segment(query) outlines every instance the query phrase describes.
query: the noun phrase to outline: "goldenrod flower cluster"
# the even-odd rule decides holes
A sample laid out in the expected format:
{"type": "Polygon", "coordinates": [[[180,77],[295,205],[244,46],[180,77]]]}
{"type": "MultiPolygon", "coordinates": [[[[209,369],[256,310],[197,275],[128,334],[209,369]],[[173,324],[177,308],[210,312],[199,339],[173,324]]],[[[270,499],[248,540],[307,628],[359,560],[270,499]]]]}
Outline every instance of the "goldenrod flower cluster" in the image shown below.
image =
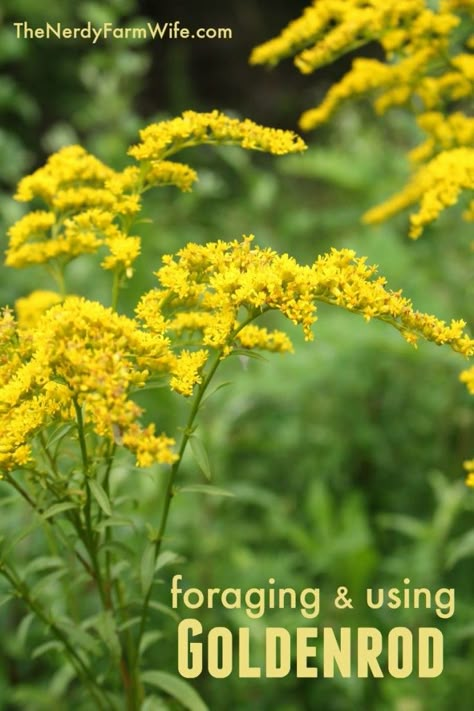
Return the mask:
{"type": "Polygon", "coordinates": [[[417,172],[406,186],[398,193],[384,203],[368,211],[364,217],[365,221],[371,223],[381,222],[407,207],[419,203],[419,211],[410,215],[410,237],[417,238],[421,235],[425,226],[433,222],[443,210],[457,202],[462,191],[472,189],[474,185],[474,147],[472,148],[459,148],[443,151],[421,168],[417,172]]]}
{"type": "MultiPolygon", "coordinates": [[[[135,454],[137,466],[177,461],[171,437],[156,433],[154,424],[142,425],[142,410],[132,396],[152,378],[163,378],[175,392],[189,398],[220,360],[244,348],[284,353],[292,350],[292,343],[286,333],[255,324],[256,319],[268,311],[276,311],[303,328],[305,339],[311,339],[319,301],[361,314],[365,319],[378,318],[391,324],[413,345],[420,337],[450,347],[467,356],[474,354],[474,342],[464,332],[464,321],[445,322],[414,310],[409,300],[385,287],[385,280],[351,250],[334,250],[318,257],[312,265],[300,265],[290,256],[254,246],[252,235],[229,243],[218,241],[203,245],[189,244],[174,255],[166,255],[157,274],[158,286],[141,297],[134,318],[119,315],[115,309],[78,297],[36,290],[16,303],[17,321],[7,308],[0,319],[0,466],[5,470],[29,466],[36,433],[59,421],[76,422],[80,435],[84,427],[96,437],[127,448],[135,454]]],[[[277,153],[303,150],[304,143],[292,133],[260,127],[247,120],[240,122],[217,113],[201,114],[186,112],[182,117],[148,127],[141,134],[141,142],[129,150],[139,163],[116,173],[78,146],[67,147],[52,156],[44,167],[19,182],[17,197],[22,200],[42,200],[47,209],[31,211],[11,228],[7,263],[14,266],[45,262],[50,266],[106,245],[110,252],[102,260],[102,267],[119,272],[129,271],[140,249],[140,239],[128,234],[129,225],[141,208],[141,194],[154,185],[173,184],[187,191],[197,176],[189,166],[166,159],[171,153],[197,143],[227,143],[277,153]]],[[[466,130],[457,123],[452,132],[466,130]]]]}
{"type": "Polygon", "coordinates": [[[67,146],[51,156],[45,165],[20,181],[15,197],[21,202],[41,201],[46,209],[36,209],[26,214],[10,228],[6,264],[13,267],[22,267],[35,264],[46,264],[51,266],[53,273],[62,272],[67,263],[81,254],[95,253],[104,245],[109,252],[100,265],[104,268],[129,277],[133,274],[132,265],[140,253],[140,238],[129,234],[133,220],[141,208],[141,194],[152,187],[172,185],[189,192],[198,176],[191,166],[164,158],[187,147],[210,143],[215,144],[238,145],[243,148],[281,154],[305,150],[305,143],[292,132],[260,126],[247,119],[241,121],[217,112],[203,113],[187,111],[180,117],[150,125],[140,133],[141,142],[129,149],[129,154],[139,161],[139,165],[129,166],[117,173],[79,146],[67,146]]]}
{"type": "Polygon", "coordinates": [[[160,161],[185,148],[203,144],[214,144],[237,145],[246,149],[263,151],[278,155],[305,150],[305,145],[301,138],[292,132],[261,126],[248,119],[241,121],[227,116],[215,110],[208,113],[199,113],[192,111],[185,111],[180,117],[150,125],[140,132],[140,143],[129,148],[129,154],[140,161],[160,161]]]}
{"type": "Polygon", "coordinates": [[[47,209],[35,210],[28,213],[9,229],[9,245],[6,256],[6,265],[14,267],[22,267],[34,264],[55,264],[63,266],[80,254],[95,253],[102,244],[109,247],[112,257],[104,263],[104,268],[114,268],[118,258],[123,253],[124,270],[129,267],[131,259],[138,253],[136,239],[128,237],[120,227],[120,220],[127,220],[140,210],[140,201],[138,193],[128,193],[127,186],[114,171],[79,146],[69,146],[53,154],[44,166],[20,181],[15,198],[20,201],[41,200],[47,209]]]}
{"type": "Polygon", "coordinates": [[[466,115],[459,111],[447,115],[439,112],[427,112],[420,115],[417,119],[417,123],[428,136],[427,140],[410,152],[409,157],[414,164],[424,162],[431,159],[440,152],[466,146],[474,146],[474,118],[466,115]]]}
{"type": "MultiPolygon", "coordinates": [[[[473,119],[460,111],[457,104],[465,100],[471,100],[474,93],[474,57],[467,51],[474,43],[473,26],[474,0],[443,0],[437,4],[423,0],[315,0],[298,19],[290,23],[279,36],[254,49],[249,62],[274,64],[287,55],[296,55],[294,61],[300,72],[309,73],[346,53],[375,40],[381,44],[387,61],[358,57],[342,79],[331,87],[320,105],[303,113],[299,121],[302,130],[311,130],[328,120],[345,100],[367,94],[372,100],[376,111],[382,113],[394,106],[418,107],[420,127],[428,134],[427,140],[410,154],[416,163],[440,160],[416,173],[406,190],[365,215],[366,222],[382,220],[417,202],[421,202],[419,212],[412,217],[411,237],[418,237],[425,226],[435,220],[441,211],[456,202],[462,191],[472,192],[474,185],[471,168],[474,143],[473,119]],[[443,179],[443,184],[434,190],[430,187],[443,167],[450,168],[450,174],[443,179]],[[467,152],[440,158],[443,152],[463,147],[467,152]],[[451,116],[448,109],[451,105],[458,109],[451,116]],[[419,200],[427,189],[429,194],[426,200],[419,200]],[[459,166],[455,160],[462,157],[459,166]]],[[[472,219],[472,204],[464,214],[466,219],[472,219]]]]}
{"type": "Polygon", "coordinates": [[[421,337],[441,345],[448,344],[455,350],[467,356],[474,354],[474,341],[465,334],[463,321],[452,321],[449,325],[433,316],[415,311],[409,299],[386,289],[384,278],[376,276],[376,267],[366,265],[366,258],[357,258],[353,251],[332,249],[330,253],[319,256],[312,265],[300,265],[290,256],[253,246],[253,235],[230,243],[219,241],[203,245],[189,244],[175,255],[164,256],[163,265],[157,274],[160,287],[145,294],[139,302],[137,313],[152,333],[162,334],[166,331],[199,331],[201,345],[220,350],[224,357],[237,345],[254,345],[271,350],[290,351],[291,343],[283,334],[248,327],[248,321],[269,310],[277,310],[295,324],[302,326],[306,340],[311,340],[313,336],[311,328],[316,320],[317,301],[329,303],[362,315],[367,320],[375,318],[387,321],[397,328],[411,344],[421,337]]]}
{"type": "Polygon", "coordinates": [[[125,447],[135,454],[138,467],[156,462],[171,463],[176,459],[171,438],[155,433],[154,425],[141,426],[142,410],[133,399],[133,392],[143,386],[152,375],[165,377],[174,391],[189,397],[200,382],[212,351],[222,358],[241,348],[286,352],[293,349],[288,336],[280,331],[270,331],[253,323],[264,312],[275,310],[302,327],[306,338],[311,340],[318,302],[326,302],[363,315],[365,319],[377,318],[394,325],[411,344],[422,338],[450,346],[466,356],[474,354],[474,342],[463,331],[464,321],[453,321],[449,324],[414,310],[409,300],[385,287],[385,280],[351,250],[334,250],[318,257],[312,265],[300,265],[290,256],[254,246],[252,235],[239,241],[187,245],[175,255],[166,255],[156,275],[160,286],[144,295],[137,306],[135,320],[118,314],[114,310],[79,297],[60,298],[51,292],[35,292],[17,303],[18,325],[9,310],[4,311],[0,325],[0,465],[6,470],[27,465],[31,457],[31,441],[37,431],[56,421],[74,421],[79,407],[85,422],[98,436],[125,447]]]}
{"type": "Polygon", "coordinates": [[[171,372],[174,360],[167,341],[163,336],[142,332],[136,322],[96,303],[76,297],[67,297],[63,303],[49,307],[31,329],[16,329],[9,312],[4,313],[3,327],[6,338],[2,340],[2,361],[10,358],[13,339],[22,356],[1,373],[0,392],[0,466],[9,469],[26,464],[30,457],[29,439],[39,429],[48,425],[54,419],[75,420],[74,404],[83,409],[85,422],[90,424],[96,434],[123,445],[135,453],[138,466],[146,466],[154,461],[173,463],[176,456],[172,450],[173,440],[163,435],[156,436],[153,425],[144,428],[138,424],[142,409],[130,398],[131,391],[144,385],[150,374],[149,370],[171,372]]]}

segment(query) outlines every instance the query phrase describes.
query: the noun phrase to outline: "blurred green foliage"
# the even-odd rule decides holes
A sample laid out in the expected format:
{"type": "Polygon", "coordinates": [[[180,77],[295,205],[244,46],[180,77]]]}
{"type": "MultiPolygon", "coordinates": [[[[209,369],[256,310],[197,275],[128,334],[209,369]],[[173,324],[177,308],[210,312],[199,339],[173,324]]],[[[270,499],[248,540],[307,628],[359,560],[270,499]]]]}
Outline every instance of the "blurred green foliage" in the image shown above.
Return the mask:
{"type": "MultiPolygon", "coordinates": [[[[462,485],[461,461],[472,453],[473,404],[456,377],[463,363],[454,355],[424,344],[416,352],[387,328],[321,307],[313,344],[304,344],[295,333],[296,354],[261,361],[241,359],[225,365],[221,380],[232,382],[209,399],[199,430],[210,454],[215,484],[235,494],[231,498],[189,493],[176,496],[166,543],[179,557],[165,568],[154,599],[168,606],[171,576],[179,571],[190,587],[261,587],[272,577],[282,586],[321,588],[323,596],[319,627],[342,624],[331,603],[337,587],[346,584],[354,595],[354,609],[344,621],[352,627],[440,626],[445,634],[445,671],[438,679],[319,679],[243,680],[234,675],[220,682],[205,675],[194,682],[211,709],[302,711],[419,711],[472,708],[474,648],[472,556],[474,552],[472,495],[462,485]],[[368,611],[362,596],[367,587],[397,587],[406,576],[417,586],[456,588],[456,612],[451,619],[440,621],[431,610],[368,611]]],[[[418,307],[444,317],[472,318],[472,264],[468,231],[453,209],[417,243],[408,241],[404,216],[380,228],[365,228],[358,222],[363,211],[401,185],[408,171],[402,155],[415,138],[413,125],[397,111],[376,124],[364,105],[346,110],[316,137],[305,156],[275,160],[231,150],[212,152],[202,148],[187,157],[201,176],[193,194],[181,195],[169,187],[149,195],[149,222],[140,226],[144,249],[134,277],[122,298],[121,309],[130,311],[141,293],[152,286],[161,255],[191,241],[201,242],[255,232],[257,243],[287,252],[304,261],[333,246],[353,248],[377,264],[393,288],[402,287],[418,307]]],[[[63,143],[80,141],[112,165],[150,117],[142,117],[136,100],[156,48],[115,43],[100,47],[14,41],[9,23],[25,16],[33,24],[54,17],[76,25],[83,19],[140,22],[141,8],[134,0],[37,5],[30,0],[3,1],[0,37],[0,62],[7,71],[0,81],[0,141],[2,230],[18,216],[20,209],[10,198],[15,181],[63,143]]],[[[6,598],[0,612],[0,710],[87,709],[80,692],[53,649],[41,649],[45,632],[27,616],[19,600],[6,598]]],[[[160,505],[160,470],[127,473],[127,460],[114,473],[117,492],[125,497],[135,525],[123,538],[137,553],[143,545],[144,522],[160,505]]],[[[33,514],[2,484],[2,534],[7,542],[23,529],[26,533],[15,542],[15,558],[28,575],[27,566],[55,553],[46,527],[29,530],[33,514]]],[[[153,610],[156,629],[164,634],[149,638],[148,667],[176,672],[176,620],[167,610],[153,610]]],[[[4,304],[49,281],[40,271],[11,272],[1,267],[1,300],[4,304]]],[[[102,298],[107,290],[87,257],[70,266],[69,287],[91,298],[102,298]]],[[[257,657],[262,654],[264,624],[294,628],[302,621],[295,611],[279,610],[252,624],[257,657]]],[[[245,613],[220,608],[198,612],[204,627],[249,625],[245,613]]],[[[183,422],[177,397],[160,393],[158,424],[183,422]]],[[[59,614],[68,583],[54,574],[54,565],[45,591],[59,614]]],[[[203,479],[189,457],[183,479],[196,484],[203,479]]],[[[174,702],[155,699],[144,711],[178,708],[174,702]]],[[[153,391],[141,394],[141,401],[152,413],[158,395],[153,391]]],[[[189,77],[175,69],[184,102],[189,77]]],[[[136,574],[124,560],[123,576],[136,574]]]]}

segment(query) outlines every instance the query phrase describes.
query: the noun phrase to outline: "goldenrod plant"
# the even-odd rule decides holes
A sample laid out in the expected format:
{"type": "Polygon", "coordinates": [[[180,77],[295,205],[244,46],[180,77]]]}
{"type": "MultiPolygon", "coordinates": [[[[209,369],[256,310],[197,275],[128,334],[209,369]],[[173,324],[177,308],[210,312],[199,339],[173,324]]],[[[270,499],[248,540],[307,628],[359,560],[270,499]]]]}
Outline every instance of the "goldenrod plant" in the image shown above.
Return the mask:
{"type": "MultiPolygon", "coordinates": [[[[86,708],[139,710],[157,687],[190,709],[206,708],[190,684],[166,671],[147,669],[145,651],[159,634],[149,626],[150,608],[167,611],[153,588],[156,574],[174,557],[167,545],[166,530],[173,498],[186,488],[180,481],[180,467],[188,444],[200,470],[209,478],[208,454],[196,432],[200,410],[220,365],[233,356],[251,356],[257,351],[288,353],[294,349],[288,333],[256,323],[269,312],[276,311],[303,329],[305,340],[312,340],[318,303],[330,304],[369,320],[377,319],[397,329],[411,345],[421,339],[446,346],[466,357],[474,355],[474,341],[465,331],[462,319],[448,323],[415,309],[409,299],[390,289],[374,267],[348,249],[335,249],[301,265],[293,257],[258,246],[253,236],[186,245],[156,265],[156,287],[144,293],[136,305],[122,304],[122,289],[132,277],[141,242],[135,230],[144,213],[142,195],[152,188],[171,184],[187,192],[197,177],[192,167],[169,159],[183,149],[204,144],[233,145],[278,155],[304,151],[305,143],[293,132],[264,127],[221,114],[188,112],[177,118],[148,126],[128,152],[134,163],[117,172],[77,145],[65,147],[50,157],[45,165],[20,181],[15,198],[33,207],[10,228],[6,263],[15,268],[44,265],[57,289],[32,291],[2,313],[0,377],[0,460],[3,478],[35,512],[35,526],[44,529],[54,553],[34,560],[21,574],[15,567],[14,540],[2,546],[0,574],[28,610],[27,620],[41,623],[45,641],[34,654],[52,653],[67,657],[66,677],[81,680],[86,708]],[[116,477],[141,477],[147,468],[158,467],[165,488],[162,506],[148,522],[148,533],[141,529],[141,560],[131,559],[122,528],[132,525],[129,500],[120,496],[116,477]],[[68,287],[68,267],[80,254],[97,258],[109,276],[110,300],[106,305],[71,293],[68,287]],[[182,397],[188,414],[176,429],[166,418],[166,399],[160,395],[170,390],[182,397]],[[154,387],[154,410],[146,413],[137,401],[137,393],[154,387]],[[60,581],[74,588],[70,597],[60,595],[60,581]]],[[[195,490],[213,493],[213,486],[196,480],[195,490]]]]}

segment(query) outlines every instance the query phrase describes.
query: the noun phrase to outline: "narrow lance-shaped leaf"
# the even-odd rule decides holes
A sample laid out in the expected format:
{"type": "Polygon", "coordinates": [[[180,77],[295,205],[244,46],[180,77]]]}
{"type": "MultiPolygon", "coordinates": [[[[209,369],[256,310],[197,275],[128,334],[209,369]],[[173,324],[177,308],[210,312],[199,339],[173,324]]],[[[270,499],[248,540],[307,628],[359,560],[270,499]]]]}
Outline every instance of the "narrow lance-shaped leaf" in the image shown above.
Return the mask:
{"type": "Polygon", "coordinates": [[[112,511],[110,501],[105,491],[101,485],[94,479],[90,479],[88,482],[91,492],[100,507],[107,516],[112,516],[112,511]]]}
{"type": "Polygon", "coordinates": [[[205,447],[202,441],[194,435],[190,437],[190,444],[193,456],[200,469],[203,473],[206,478],[210,481],[212,478],[211,468],[207,452],[205,447]]]}
{"type": "Polygon", "coordinates": [[[143,682],[157,687],[177,700],[189,711],[209,711],[207,706],[191,685],[182,679],[170,673],[161,671],[145,671],[141,677],[143,682]]]}

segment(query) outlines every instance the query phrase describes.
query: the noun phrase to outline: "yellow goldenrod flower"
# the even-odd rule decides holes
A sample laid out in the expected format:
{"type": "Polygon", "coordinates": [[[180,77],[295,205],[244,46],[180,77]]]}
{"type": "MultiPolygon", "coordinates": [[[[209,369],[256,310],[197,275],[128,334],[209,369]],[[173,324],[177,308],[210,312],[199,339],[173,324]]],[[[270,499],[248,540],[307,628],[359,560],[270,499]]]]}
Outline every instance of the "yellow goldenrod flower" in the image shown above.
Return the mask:
{"type": "Polygon", "coordinates": [[[132,274],[132,266],[139,254],[141,249],[141,241],[139,237],[127,236],[119,233],[115,236],[108,238],[106,242],[111,254],[105,257],[101,264],[104,269],[113,270],[118,269],[126,273],[129,278],[132,274]]]}
{"type": "Polygon", "coordinates": [[[288,25],[278,37],[254,49],[249,60],[253,64],[274,64],[287,56],[296,54],[295,63],[302,72],[307,73],[334,60],[337,56],[379,37],[389,30],[407,24],[412,24],[417,15],[425,9],[424,0],[373,0],[369,3],[362,0],[326,0],[322,2],[313,0],[312,4],[304,10],[302,16],[288,25]]]}
{"type": "Polygon", "coordinates": [[[177,392],[185,396],[190,396],[196,384],[201,382],[201,377],[200,372],[208,358],[208,351],[203,349],[196,351],[182,350],[176,360],[172,370],[173,374],[170,383],[171,388],[177,392]]]}
{"type": "Polygon", "coordinates": [[[185,111],[181,117],[153,124],[140,131],[140,143],[129,148],[129,154],[139,161],[159,161],[185,148],[205,144],[238,145],[246,149],[263,151],[279,155],[302,151],[306,147],[302,139],[292,132],[261,126],[247,119],[243,120],[234,119],[216,111],[205,113],[199,113],[192,111],[185,111]]]}
{"type": "MultiPolygon", "coordinates": [[[[0,371],[0,464],[8,469],[23,465],[29,458],[30,439],[38,429],[48,424],[52,418],[74,419],[73,403],[83,409],[85,422],[100,436],[128,447],[136,455],[138,466],[154,462],[171,463],[177,458],[172,449],[173,441],[164,435],[156,436],[152,425],[144,428],[138,423],[143,410],[130,398],[132,390],[143,386],[150,374],[148,367],[172,376],[171,369],[176,360],[170,350],[167,339],[161,335],[143,332],[133,320],[121,316],[97,303],[69,296],[63,303],[50,307],[32,329],[20,330],[15,334],[18,341],[27,343],[23,358],[7,371],[0,371]]],[[[11,318],[7,313],[4,317],[5,342],[1,349],[9,352],[11,337],[11,318]]]]}
{"type": "MultiPolygon", "coordinates": [[[[461,372],[460,377],[460,381],[466,384],[467,389],[471,395],[474,395],[474,366],[473,366],[461,372]]],[[[467,472],[466,480],[466,484],[471,487],[474,487],[474,459],[468,460],[462,464],[467,472]]]]}
{"type": "MultiPolygon", "coordinates": [[[[141,426],[142,410],[131,397],[134,390],[143,386],[153,372],[166,378],[173,390],[187,397],[202,380],[211,348],[223,359],[240,347],[283,352],[291,350],[291,341],[279,331],[270,332],[251,323],[263,312],[277,310],[294,323],[302,326],[306,340],[311,340],[317,305],[321,301],[361,314],[366,320],[377,317],[398,329],[410,344],[421,338],[447,345],[465,355],[474,354],[474,341],[464,333],[464,321],[445,322],[414,310],[409,300],[385,287],[385,280],[351,250],[334,250],[318,257],[312,265],[300,265],[290,256],[254,246],[252,235],[229,243],[219,241],[203,245],[189,244],[174,255],[166,255],[157,274],[160,287],[143,295],[136,309],[137,319],[126,318],[100,304],[71,296],[56,304],[57,295],[38,293],[17,306],[24,322],[19,328],[9,310],[4,311],[0,323],[0,465],[8,470],[28,464],[32,439],[38,430],[57,420],[73,421],[81,407],[84,423],[99,436],[133,451],[139,467],[155,462],[172,463],[176,459],[171,438],[155,434],[154,425],[141,426]]],[[[115,234],[113,259],[126,269],[128,241],[115,234]]],[[[103,230],[115,228],[100,211],[81,215],[86,227],[90,220],[102,221],[103,230]]]]}
{"type": "Polygon", "coordinates": [[[18,325],[21,328],[34,328],[44,312],[52,306],[61,302],[62,298],[58,293],[45,290],[35,290],[25,297],[19,298],[15,303],[15,310],[17,315],[18,325]]]}
{"type": "Polygon", "coordinates": [[[474,145],[474,118],[467,116],[460,112],[456,112],[447,116],[440,112],[429,112],[421,114],[416,121],[429,137],[426,141],[409,153],[410,160],[414,163],[426,162],[439,152],[453,148],[474,145]]]}
{"type": "MultiPolygon", "coordinates": [[[[439,344],[446,344],[467,356],[474,354],[474,341],[463,332],[464,321],[452,321],[449,325],[433,316],[415,311],[409,299],[386,289],[384,278],[376,276],[376,267],[367,266],[364,258],[357,258],[352,250],[334,250],[318,257],[313,265],[300,265],[286,254],[279,255],[272,250],[252,247],[253,236],[229,243],[219,241],[204,245],[190,244],[179,251],[176,256],[166,255],[157,276],[161,287],[145,294],[137,305],[137,315],[152,332],[163,334],[164,327],[170,330],[199,329],[202,345],[218,349],[226,356],[237,346],[240,328],[249,326],[242,319],[242,309],[252,318],[268,310],[277,310],[294,323],[302,325],[306,340],[313,338],[311,328],[316,320],[316,305],[319,300],[363,315],[366,320],[377,318],[391,323],[413,344],[419,337],[439,344]]],[[[280,342],[284,350],[288,350],[289,342],[280,342]]],[[[258,336],[250,330],[247,339],[258,336]]],[[[247,338],[242,328],[242,344],[247,338]]],[[[268,346],[268,334],[260,334],[259,338],[264,335],[268,346]]]]}
{"type": "Polygon", "coordinates": [[[466,478],[466,485],[470,487],[474,487],[474,459],[472,460],[466,460],[463,464],[463,466],[467,473],[466,478]]]}
{"type": "Polygon", "coordinates": [[[145,174],[145,186],[159,186],[172,185],[178,187],[181,191],[186,192],[191,191],[193,183],[197,180],[197,173],[188,165],[172,161],[152,161],[145,174]]]}
{"type": "Polygon", "coordinates": [[[470,393],[474,395],[474,366],[461,372],[460,377],[461,382],[464,382],[470,393]]]}
{"type": "MultiPolygon", "coordinates": [[[[420,211],[411,217],[411,237],[418,237],[424,226],[435,219],[443,209],[456,202],[463,191],[473,189],[472,172],[466,162],[456,171],[452,181],[445,175],[438,189],[434,183],[440,170],[451,166],[455,153],[442,157],[443,152],[457,148],[474,149],[473,119],[458,110],[450,116],[448,106],[474,95],[474,56],[464,49],[471,47],[472,36],[467,38],[462,19],[473,15],[473,0],[447,0],[436,7],[426,0],[329,0],[322,2],[314,1],[298,19],[288,25],[278,37],[254,49],[249,62],[274,64],[284,57],[294,54],[296,67],[305,74],[336,60],[339,56],[375,40],[379,41],[385,52],[385,61],[360,57],[355,59],[350,70],[331,87],[319,105],[304,112],[299,120],[302,130],[312,130],[328,120],[345,100],[365,95],[370,98],[377,113],[384,113],[389,107],[404,105],[411,110],[418,105],[423,113],[418,122],[428,134],[427,140],[411,152],[411,160],[419,163],[440,157],[418,174],[401,193],[367,214],[367,221],[379,221],[420,200],[420,211]]],[[[470,219],[470,209],[464,213],[465,219],[470,219]]],[[[467,20],[465,27],[472,27],[467,20]]]]}
{"type": "Polygon", "coordinates": [[[253,324],[249,324],[240,330],[237,336],[237,342],[242,348],[249,349],[254,349],[265,350],[278,353],[293,352],[293,346],[287,334],[278,330],[269,331],[265,328],[258,327],[253,324]]]}
{"type": "Polygon", "coordinates": [[[70,191],[77,187],[84,188],[103,188],[106,180],[112,176],[114,171],[86,151],[81,146],[73,145],[61,149],[50,157],[44,167],[40,168],[30,175],[22,179],[18,185],[15,197],[18,201],[26,202],[38,197],[50,207],[54,207],[55,202],[63,199],[62,191],[70,191]]]}
{"type": "Polygon", "coordinates": [[[141,194],[152,187],[172,185],[187,193],[198,176],[189,165],[162,159],[187,147],[208,143],[238,145],[244,148],[282,154],[304,150],[305,143],[292,132],[260,126],[247,119],[242,121],[228,117],[216,111],[205,113],[187,111],[180,117],[151,125],[140,132],[141,143],[130,148],[129,153],[140,162],[140,166],[129,166],[117,173],[79,146],[74,145],[63,148],[49,158],[45,165],[20,181],[15,197],[21,201],[42,200],[48,209],[32,211],[16,222],[9,230],[9,243],[6,260],[7,266],[22,267],[37,264],[50,264],[53,270],[60,274],[67,263],[79,255],[95,253],[103,245],[109,246],[110,254],[101,262],[102,268],[131,275],[133,262],[140,253],[139,238],[128,234],[134,218],[141,209],[141,194]]]}
{"type": "Polygon", "coordinates": [[[419,211],[410,215],[410,237],[415,239],[419,237],[426,225],[435,221],[441,212],[448,207],[455,204],[463,190],[474,190],[474,148],[457,148],[442,152],[425,165],[421,167],[404,189],[382,204],[371,209],[364,216],[364,220],[368,223],[377,223],[416,203],[420,205],[419,211]]]}

